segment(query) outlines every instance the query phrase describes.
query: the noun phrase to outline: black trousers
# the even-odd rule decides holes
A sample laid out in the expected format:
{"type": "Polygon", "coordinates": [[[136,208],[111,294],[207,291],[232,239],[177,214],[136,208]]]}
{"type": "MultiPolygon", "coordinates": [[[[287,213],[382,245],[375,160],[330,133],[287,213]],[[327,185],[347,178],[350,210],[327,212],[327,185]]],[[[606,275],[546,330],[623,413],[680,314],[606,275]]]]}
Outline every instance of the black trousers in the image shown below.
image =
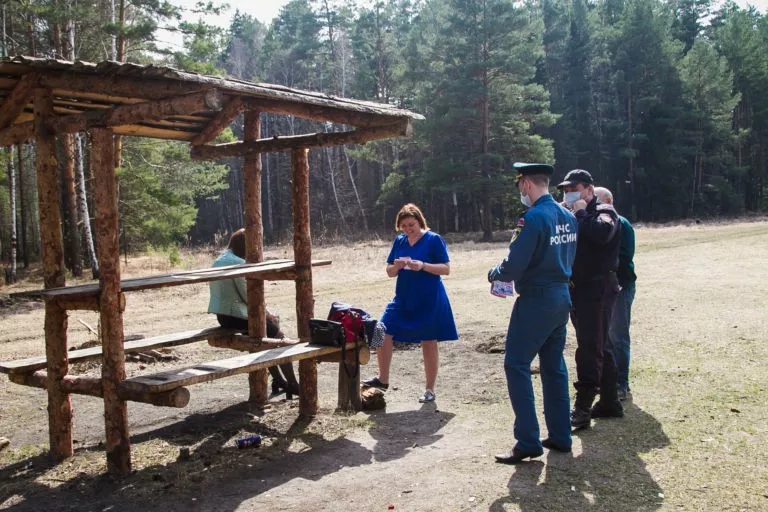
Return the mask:
{"type": "MultiPolygon", "coordinates": [[[[248,333],[248,320],[236,317],[225,315],[217,314],[217,320],[221,327],[239,330],[248,333]]],[[[279,335],[279,327],[268,320],[267,323],[267,337],[272,338],[277,338],[279,335]]]]}
{"type": "Polygon", "coordinates": [[[590,281],[577,284],[571,288],[571,297],[572,303],[571,320],[575,328],[577,341],[576,360],[577,379],[574,384],[577,391],[577,402],[580,398],[591,403],[597,393],[601,394],[601,400],[612,401],[616,399],[617,369],[613,344],[608,335],[611,316],[619,288],[615,274],[610,272],[607,276],[590,281]]]}

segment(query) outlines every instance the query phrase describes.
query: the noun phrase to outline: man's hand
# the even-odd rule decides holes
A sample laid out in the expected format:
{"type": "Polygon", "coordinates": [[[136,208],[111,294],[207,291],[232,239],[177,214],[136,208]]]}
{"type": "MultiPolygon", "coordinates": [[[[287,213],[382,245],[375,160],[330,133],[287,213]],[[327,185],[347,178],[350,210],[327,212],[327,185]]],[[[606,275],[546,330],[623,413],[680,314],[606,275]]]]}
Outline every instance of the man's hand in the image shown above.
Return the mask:
{"type": "Polygon", "coordinates": [[[575,201],[572,206],[572,209],[574,213],[587,207],[587,202],[582,199],[578,199],[580,200],[575,201]]]}

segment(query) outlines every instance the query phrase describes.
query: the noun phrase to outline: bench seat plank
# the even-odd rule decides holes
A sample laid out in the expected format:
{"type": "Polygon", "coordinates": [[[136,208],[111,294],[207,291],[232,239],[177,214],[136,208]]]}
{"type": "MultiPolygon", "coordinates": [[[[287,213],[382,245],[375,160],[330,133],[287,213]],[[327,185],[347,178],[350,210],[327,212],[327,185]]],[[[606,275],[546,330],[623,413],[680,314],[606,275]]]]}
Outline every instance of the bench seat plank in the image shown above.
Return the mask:
{"type": "MultiPolygon", "coordinates": [[[[211,327],[209,328],[186,331],[126,342],[123,344],[125,353],[134,353],[164,347],[171,347],[205,340],[213,336],[230,336],[238,331],[218,327],[211,327]]],[[[10,374],[27,373],[47,368],[46,356],[42,356],[6,362],[0,362],[0,372],[10,374]]],[[[102,345],[97,345],[92,347],[70,351],[68,353],[68,359],[70,363],[100,358],[102,354],[102,345]]]]}
{"type": "MultiPolygon", "coordinates": [[[[134,377],[123,382],[121,386],[128,390],[146,392],[161,392],[198,383],[210,381],[238,374],[247,373],[277,365],[339,352],[341,348],[300,343],[300,344],[276,348],[260,352],[245,354],[220,360],[153,374],[134,377]]],[[[348,350],[354,350],[354,345],[349,343],[348,350]]]]}

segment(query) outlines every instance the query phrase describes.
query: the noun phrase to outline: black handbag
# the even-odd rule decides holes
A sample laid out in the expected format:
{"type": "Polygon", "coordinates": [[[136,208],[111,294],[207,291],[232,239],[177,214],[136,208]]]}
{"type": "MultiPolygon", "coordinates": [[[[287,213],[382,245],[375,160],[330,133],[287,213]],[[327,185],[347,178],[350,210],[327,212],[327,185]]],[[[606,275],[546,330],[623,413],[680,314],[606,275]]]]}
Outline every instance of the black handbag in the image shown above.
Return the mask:
{"type": "Polygon", "coordinates": [[[329,320],[319,319],[314,318],[309,320],[310,338],[310,343],[325,346],[339,347],[346,346],[344,342],[345,338],[343,327],[341,323],[329,320]]]}

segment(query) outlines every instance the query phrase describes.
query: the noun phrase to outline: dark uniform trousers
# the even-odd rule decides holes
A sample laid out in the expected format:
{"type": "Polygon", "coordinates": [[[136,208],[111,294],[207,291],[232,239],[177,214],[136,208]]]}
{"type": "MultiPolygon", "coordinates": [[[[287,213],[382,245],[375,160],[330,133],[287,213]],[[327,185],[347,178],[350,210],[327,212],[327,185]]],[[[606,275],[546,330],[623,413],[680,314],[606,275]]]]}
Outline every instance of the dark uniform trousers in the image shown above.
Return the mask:
{"type": "Polygon", "coordinates": [[[576,331],[577,343],[576,357],[577,379],[573,386],[577,389],[577,407],[582,400],[590,405],[597,393],[601,395],[600,399],[611,403],[616,400],[617,386],[617,368],[613,344],[608,334],[611,316],[619,289],[616,274],[611,272],[605,275],[584,282],[574,283],[570,290],[572,303],[571,320],[576,331]]]}
{"type": "Polygon", "coordinates": [[[550,287],[531,287],[520,289],[520,295],[514,305],[507,333],[504,365],[509,394],[515,415],[514,434],[518,441],[516,448],[525,452],[535,452],[541,449],[539,426],[535,411],[535,403],[530,370],[533,359],[538,355],[543,393],[544,414],[550,439],[560,446],[571,447],[571,429],[569,415],[568,373],[563,353],[566,339],[566,327],[571,304],[566,283],[560,286],[550,287]]]}

